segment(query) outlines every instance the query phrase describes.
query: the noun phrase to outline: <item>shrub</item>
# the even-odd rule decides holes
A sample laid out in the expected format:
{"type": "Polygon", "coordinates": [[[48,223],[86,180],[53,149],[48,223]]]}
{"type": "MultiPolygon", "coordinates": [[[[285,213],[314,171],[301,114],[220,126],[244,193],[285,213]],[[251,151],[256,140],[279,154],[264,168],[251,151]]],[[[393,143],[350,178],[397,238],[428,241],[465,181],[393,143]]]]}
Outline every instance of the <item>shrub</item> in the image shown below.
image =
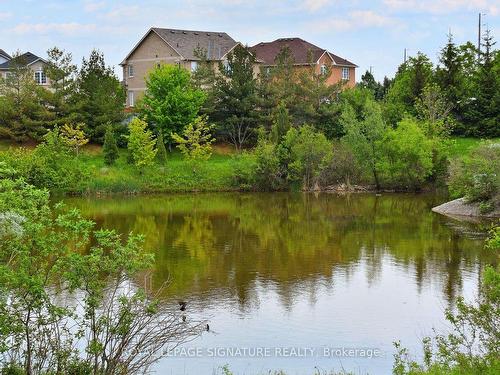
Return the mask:
{"type": "Polygon", "coordinates": [[[199,116],[188,125],[187,125],[181,136],[175,133],[171,135],[171,138],[178,143],[177,147],[186,158],[193,161],[198,161],[207,160],[211,157],[212,151],[212,143],[216,140],[212,137],[211,132],[213,126],[208,124],[206,116],[199,116]]]}
{"type": "Polygon", "coordinates": [[[386,134],[384,141],[385,156],[381,164],[383,173],[387,184],[394,187],[409,189],[419,189],[425,181],[427,177],[431,175],[432,171],[433,146],[431,141],[427,138],[415,120],[407,118],[399,122],[397,128],[393,130],[389,129],[386,134]]]}
{"type": "Polygon", "coordinates": [[[330,186],[344,183],[349,187],[353,184],[360,183],[363,179],[363,168],[355,157],[353,151],[343,142],[338,142],[334,147],[333,152],[333,156],[331,160],[321,172],[320,177],[320,182],[321,186],[330,186]]]}
{"type": "Polygon", "coordinates": [[[288,150],[281,144],[276,144],[263,138],[260,138],[254,152],[256,158],[255,177],[255,185],[258,190],[285,190],[288,186],[288,171],[287,164],[288,150]]]}
{"type": "Polygon", "coordinates": [[[112,128],[109,124],[105,133],[103,148],[104,159],[105,165],[113,165],[119,156],[119,152],[115,136],[112,128]]]}
{"type": "Polygon", "coordinates": [[[146,122],[135,117],[129,124],[129,129],[130,133],[128,139],[128,149],[130,158],[134,165],[142,172],[145,167],[151,166],[156,155],[157,150],[155,148],[155,144],[156,142],[152,135],[151,131],[146,129],[147,127],[146,122]]]}
{"type": "Polygon", "coordinates": [[[298,129],[294,128],[290,129],[285,136],[284,145],[289,151],[290,157],[289,167],[291,179],[302,180],[303,188],[307,190],[312,188],[317,184],[320,171],[326,166],[331,159],[332,153],[332,145],[323,134],[315,131],[314,128],[308,125],[304,125],[298,129]]]}
{"type": "Polygon", "coordinates": [[[498,204],[498,196],[500,192],[500,143],[494,143],[488,142],[483,144],[473,151],[469,156],[462,159],[454,160],[450,168],[449,185],[450,191],[454,197],[464,196],[469,202],[484,202],[492,200],[494,204],[498,204]]]}

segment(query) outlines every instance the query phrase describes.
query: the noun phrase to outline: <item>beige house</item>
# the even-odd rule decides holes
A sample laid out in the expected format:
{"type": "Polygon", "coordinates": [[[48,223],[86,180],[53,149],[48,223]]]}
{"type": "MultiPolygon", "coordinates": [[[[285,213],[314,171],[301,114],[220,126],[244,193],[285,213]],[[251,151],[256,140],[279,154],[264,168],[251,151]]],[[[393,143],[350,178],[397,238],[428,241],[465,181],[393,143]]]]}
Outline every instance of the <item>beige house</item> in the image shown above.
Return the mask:
{"type": "Polygon", "coordinates": [[[47,63],[45,60],[37,56],[30,52],[27,52],[16,57],[12,58],[2,50],[0,50],[0,57],[3,61],[3,63],[0,63],[0,77],[5,78],[8,76],[9,72],[15,64],[23,65],[27,66],[31,69],[33,73],[33,77],[35,81],[38,85],[50,88],[50,81],[46,74],[44,70],[47,63]]]}
{"type": "Polygon", "coordinates": [[[200,59],[194,52],[199,49],[203,51],[208,59],[214,63],[225,60],[227,55],[238,43],[227,34],[222,32],[198,31],[157,28],[151,28],[135,46],[120,64],[123,69],[123,81],[127,91],[126,107],[133,107],[137,101],[143,94],[146,88],[145,81],[149,71],[162,64],[174,64],[191,71],[196,70],[200,59]]]}

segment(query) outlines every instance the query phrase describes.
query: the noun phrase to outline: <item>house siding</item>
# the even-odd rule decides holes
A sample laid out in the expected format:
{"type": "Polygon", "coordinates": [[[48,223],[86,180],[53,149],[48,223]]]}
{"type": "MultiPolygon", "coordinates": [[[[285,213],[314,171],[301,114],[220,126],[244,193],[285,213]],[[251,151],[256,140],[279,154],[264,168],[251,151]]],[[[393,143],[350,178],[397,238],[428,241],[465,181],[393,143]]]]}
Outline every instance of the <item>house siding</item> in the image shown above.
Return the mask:
{"type": "Polygon", "coordinates": [[[163,41],[156,33],[150,32],[123,64],[123,76],[127,91],[127,99],[126,106],[129,107],[130,91],[134,92],[134,104],[136,104],[138,99],[143,96],[146,86],[145,82],[148,74],[153,69],[159,64],[177,64],[180,62],[182,67],[188,63],[180,60],[181,58],[177,52],[163,41]],[[128,66],[133,65],[134,77],[128,77],[128,66]]]}

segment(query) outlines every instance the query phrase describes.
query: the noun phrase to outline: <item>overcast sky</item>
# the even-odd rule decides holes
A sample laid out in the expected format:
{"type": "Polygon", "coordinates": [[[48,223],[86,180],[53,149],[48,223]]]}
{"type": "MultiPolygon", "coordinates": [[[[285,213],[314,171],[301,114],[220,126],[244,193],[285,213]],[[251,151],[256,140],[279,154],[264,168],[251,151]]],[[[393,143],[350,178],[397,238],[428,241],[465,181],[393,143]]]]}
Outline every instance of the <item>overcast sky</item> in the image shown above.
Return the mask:
{"type": "Polygon", "coordinates": [[[47,49],[55,45],[72,53],[77,64],[94,47],[104,52],[107,63],[116,67],[135,44],[151,26],[209,31],[224,31],[237,40],[249,46],[261,41],[270,41],[280,37],[300,37],[360,65],[356,79],[371,66],[377,79],[382,79],[384,75],[393,76],[397,66],[402,62],[404,47],[411,56],[418,51],[424,51],[436,62],[439,49],[446,41],[446,35],[450,29],[459,44],[469,40],[477,43],[478,12],[484,13],[483,22],[492,30],[496,40],[500,39],[500,0],[375,0],[371,1],[343,0],[306,0],[302,1],[248,0],[185,0],[171,1],[149,0],[140,1],[78,0],[0,0],[0,48],[9,52],[30,51],[44,58],[47,49]]]}

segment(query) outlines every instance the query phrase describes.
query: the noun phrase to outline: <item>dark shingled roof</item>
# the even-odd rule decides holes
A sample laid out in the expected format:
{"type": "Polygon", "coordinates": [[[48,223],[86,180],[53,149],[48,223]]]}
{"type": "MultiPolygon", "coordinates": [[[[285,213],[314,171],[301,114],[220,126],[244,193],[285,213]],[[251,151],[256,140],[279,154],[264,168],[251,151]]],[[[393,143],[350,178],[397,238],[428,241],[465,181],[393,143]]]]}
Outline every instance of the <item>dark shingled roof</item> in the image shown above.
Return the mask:
{"type": "Polygon", "coordinates": [[[229,36],[229,35],[223,32],[198,31],[157,28],[151,28],[155,32],[183,57],[185,60],[199,60],[194,54],[194,50],[198,47],[205,50],[209,59],[214,60],[219,60],[238,43],[229,36]]]}
{"type": "Polygon", "coordinates": [[[18,63],[24,65],[29,65],[38,60],[42,58],[37,56],[30,52],[27,52],[23,54],[15,57],[8,61],[3,63],[4,64],[0,64],[0,69],[8,69],[10,68],[12,63],[18,63]]]}
{"type": "Polygon", "coordinates": [[[0,49],[0,55],[8,59],[11,59],[11,56],[4,51],[5,50],[0,49]]]}
{"type": "MultiPolygon", "coordinates": [[[[255,54],[257,60],[262,62],[266,65],[275,65],[275,58],[284,47],[289,47],[293,57],[294,57],[294,63],[300,65],[315,62],[327,51],[319,47],[300,38],[281,38],[271,42],[262,42],[250,48],[255,54]]],[[[328,52],[333,59],[336,65],[350,66],[355,67],[357,66],[349,61],[338,56],[328,52]]]]}

